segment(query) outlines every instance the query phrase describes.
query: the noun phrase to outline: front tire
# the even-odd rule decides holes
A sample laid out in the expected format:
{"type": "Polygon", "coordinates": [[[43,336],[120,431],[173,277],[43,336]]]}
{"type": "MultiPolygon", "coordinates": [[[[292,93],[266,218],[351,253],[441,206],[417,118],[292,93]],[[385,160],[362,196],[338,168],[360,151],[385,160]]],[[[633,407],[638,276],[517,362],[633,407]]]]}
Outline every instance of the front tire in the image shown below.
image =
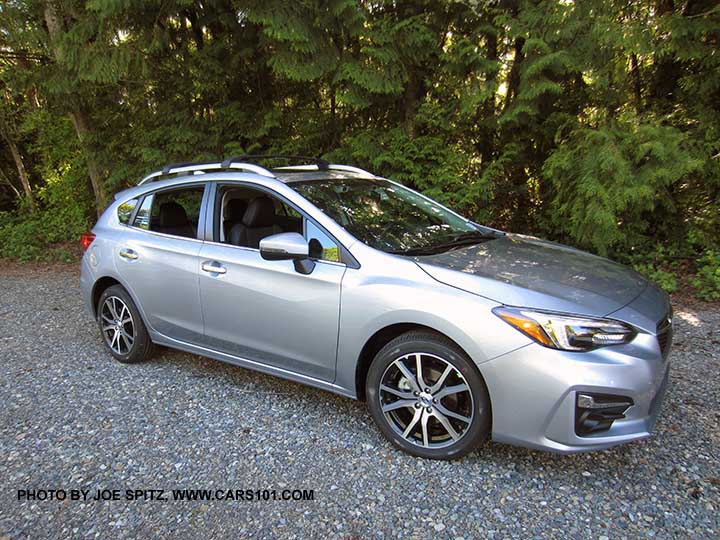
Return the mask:
{"type": "Polygon", "coordinates": [[[370,368],[366,383],[366,395],[369,408],[375,422],[386,437],[397,447],[409,453],[423,458],[447,460],[460,458],[479,447],[489,436],[491,425],[490,400],[486,386],[476,366],[454,343],[440,335],[426,331],[411,331],[394,339],[378,352],[370,368]]]}
{"type": "Polygon", "coordinates": [[[148,359],[152,356],[153,345],[139,312],[132,299],[125,289],[119,285],[110,286],[101,294],[97,308],[97,320],[103,339],[111,354],[121,363],[138,363],[148,359]]]}

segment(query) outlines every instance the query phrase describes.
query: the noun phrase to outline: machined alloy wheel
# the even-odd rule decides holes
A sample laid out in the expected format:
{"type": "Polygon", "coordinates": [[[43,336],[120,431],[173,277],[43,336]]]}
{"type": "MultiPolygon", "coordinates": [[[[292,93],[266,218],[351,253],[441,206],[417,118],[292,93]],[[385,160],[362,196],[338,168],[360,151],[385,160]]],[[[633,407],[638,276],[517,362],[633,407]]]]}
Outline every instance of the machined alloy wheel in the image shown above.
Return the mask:
{"type": "Polygon", "coordinates": [[[105,290],[100,296],[97,306],[97,319],[104,341],[112,355],[122,363],[135,363],[148,359],[152,352],[153,344],[137,308],[127,291],[121,285],[113,285],[105,290]]]}
{"type": "Polygon", "coordinates": [[[450,363],[438,356],[422,352],[415,352],[399,357],[387,367],[382,377],[379,394],[380,406],[389,424],[405,439],[412,443],[425,448],[441,448],[459,441],[466,433],[472,422],[474,411],[472,395],[469,385],[461,373],[450,363]]]}
{"type": "Polygon", "coordinates": [[[438,459],[453,459],[463,456],[478,447],[489,436],[491,419],[490,402],[486,386],[477,368],[462,350],[444,336],[427,331],[412,331],[395,338],[378,352],[370,368],[366,382],[366,398],[373,418],[385,436],[402,450],[422,457],[438,459]]]}
{"type": "Polygon", "coordinates": [[[128,307],[122,300],[116,296],[110,296],[105,299],[100,312],[102,330],[106,343],[111,350],[120,355],[127,355],[131,351],[135,338],[135,330],[132,316],[128,307]]]}

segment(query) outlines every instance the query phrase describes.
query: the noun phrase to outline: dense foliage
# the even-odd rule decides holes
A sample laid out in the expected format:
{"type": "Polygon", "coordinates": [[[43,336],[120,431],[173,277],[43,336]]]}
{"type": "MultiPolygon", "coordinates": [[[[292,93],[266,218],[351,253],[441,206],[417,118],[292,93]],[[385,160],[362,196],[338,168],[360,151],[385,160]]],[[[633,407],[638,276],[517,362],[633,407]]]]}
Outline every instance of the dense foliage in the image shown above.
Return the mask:
{"type": "Polygon", "coordinates": [[[116,191],[167,162],[261,152],[318,155],[368,168],[413,186],[486,224],[548,237],[632,263],[671,289],[678,282],[672,273],[696,268],[695,287],[705,298],[720,298],[720,53],[720,8],[715,0],[534,0],[399,0],[392,2],[353,0],[84,0],[8,0],[0,6],[0,88],[1,175],[0,256],[30,258],[62,256],[62,242],[76,237],[116,191]]]}

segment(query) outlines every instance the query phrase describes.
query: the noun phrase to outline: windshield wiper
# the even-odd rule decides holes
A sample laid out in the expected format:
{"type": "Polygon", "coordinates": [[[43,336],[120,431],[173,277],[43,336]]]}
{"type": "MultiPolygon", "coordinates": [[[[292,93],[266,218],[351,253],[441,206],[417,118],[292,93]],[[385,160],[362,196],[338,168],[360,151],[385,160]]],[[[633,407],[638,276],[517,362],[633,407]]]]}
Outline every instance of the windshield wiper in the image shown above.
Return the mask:
{"type": "Polygon", "coordinates": [[[389,253],[400,255],[418,256],[427,255],[431,255],[445,252],[455,248],[466,246],[473,245],[496,238],[496,236],[483,233],[479,232],[469,232],[458,235],[448,241],[432,245],[393,251],[389,253]]]}

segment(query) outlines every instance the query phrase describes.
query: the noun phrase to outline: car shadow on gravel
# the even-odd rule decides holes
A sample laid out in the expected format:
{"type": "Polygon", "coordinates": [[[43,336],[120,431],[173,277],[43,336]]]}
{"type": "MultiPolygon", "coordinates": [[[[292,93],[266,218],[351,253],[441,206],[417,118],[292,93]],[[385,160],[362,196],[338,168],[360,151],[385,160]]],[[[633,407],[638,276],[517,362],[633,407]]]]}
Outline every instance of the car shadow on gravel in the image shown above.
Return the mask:
{"type": "MultiPolygon", "coordinates": [[[[318,416],[331,415],[335,418],[344,418],[346,430],[361,421],[366,427],[338,433],[327,433],[327,442],[331,443],[338,437],[356,439],[359,443],[382,448],[390,459],[415,459],[394,448],[376,429],[365,403],[319,389],[219,361],[158,346],[154,358],[143,366],[148,368],[172,366],[173,370],[197,381],[207,381],[224,388],[228,394],[239,399],[250,396],[262,399],[273,399],[281,406],[286,403],[290,408],[302,408],[304,413],[318,416]]],[[[648,445],[646,440],[636,442],[590,453],[565,454],[541,451],[488,441],[477,450],[466,457],[452,462],[465,466],[472,463],[486,464],[490,462],[499,466],[508,466],[514,463],[522,462],[562,469],[594,461],[600,467],[634,456],[638,449],[648,445]]],[[[654,436],[663,433],[665,413],[661,412],[654,436]]],[[[666,401],[672,401],[672,390],[668,390],[666,401]]],[[[138,365],[129,367],[138,370],[138,365]]]]}
{"type": "MultiPolygon", "coordinates": [[[[511,467],[515,462],[552,469],[558,474],[579,468],[597,471],[602,474],[644,465],[647,460],[657,458],[670,459],[671,443],[689,436],[687,426],[680,425],[679,419],[692,412],[687,410],[694,402],[683,398],[687,385],[697,385],[696,378],[704,367],[717,369],[717,335],[714,323],[720,321],[720,314],[710,306],[701,304],[688,308],[676,308],[675,350],[669,360],[672,366],[670,380],[663,407],[652,436],[648,439],[590,453],[562,454],[532,450],[491,442],[485,444],[476,452],[454,463],[462,465],[491,463],[501,467],[511,467]],[[688,350],[688,339],[698,339],[699,345],[688,350]]],[[[366,427],[353,429],[339,435],[382,450],[389,459],[408,459],[383,438],[374,426],[364,403],[300,384],[198,356],[181,353],[168,349],[161,349],[153,363],[171,363],[194,378],[220,381],[234,392],[266,397],[288,403],[293,408],[300,402],[307,413],[319,416],[328,415],[345,419],[344,425],[347,430],[359,421],[366,427]]],[[[338,434],[328,434],[328,442],[332,442],[338,434]]],[[[717,385],[706,381],[713,389],[717,397],[717,385]]]]}

